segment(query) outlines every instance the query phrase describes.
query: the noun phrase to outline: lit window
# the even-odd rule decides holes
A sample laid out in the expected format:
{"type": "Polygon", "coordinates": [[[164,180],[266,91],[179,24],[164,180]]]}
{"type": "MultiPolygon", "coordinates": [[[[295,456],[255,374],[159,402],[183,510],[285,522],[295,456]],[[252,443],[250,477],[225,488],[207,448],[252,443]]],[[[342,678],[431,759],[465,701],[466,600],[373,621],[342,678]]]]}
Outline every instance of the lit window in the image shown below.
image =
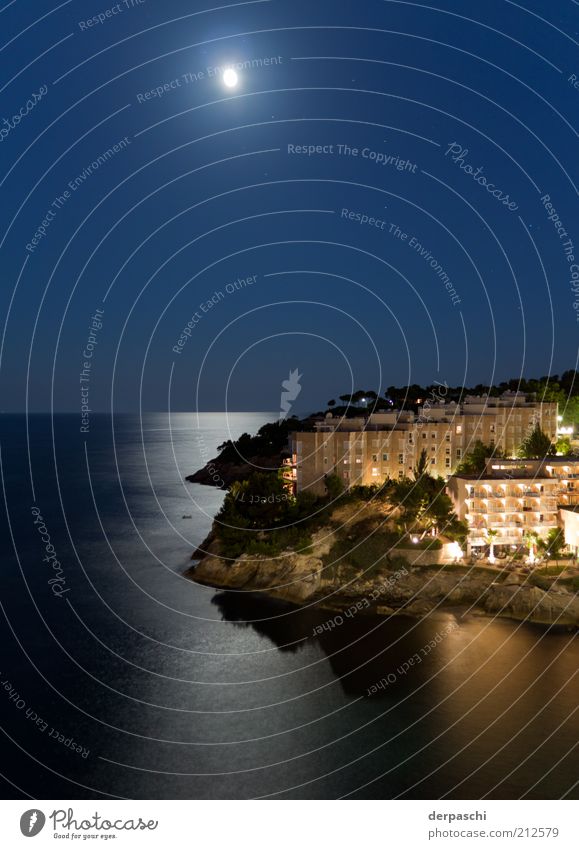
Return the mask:
{"type": "Polygon", "coordinates": [[[456,432],[457,434],[461,434],[462,432],[462,425],[457,425],[456,428],[456,432]]]}
{"type": "Polygon", "coordinates": [[[372,470],[372,475],[373,477],[377,477],[379,474],[379,469],[375,467],[373,467],[372,470]]]}

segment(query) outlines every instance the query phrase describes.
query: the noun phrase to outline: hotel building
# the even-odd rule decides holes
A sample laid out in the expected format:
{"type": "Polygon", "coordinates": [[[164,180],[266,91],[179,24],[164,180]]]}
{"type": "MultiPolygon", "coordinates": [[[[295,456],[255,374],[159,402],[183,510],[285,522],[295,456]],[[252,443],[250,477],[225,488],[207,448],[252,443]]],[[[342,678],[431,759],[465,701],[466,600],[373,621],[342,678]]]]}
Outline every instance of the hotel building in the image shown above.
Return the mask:
{"type": "Polygon", "coordinates": [[[449,478],[447,488],[457,516],[469,525],[468,546],[474,550],[487,546],[489,542],[488,530],[494,531],[493,542],[495,550],[502,546],[517,547],[526,545],[526,535],[531,531],[544,539],[552,528],[560,527],[564,529],[566,543],[576,550],[579,543],[579,488],[579,460],[553,456],[544,460],[488,460],[485,472],[479,476],[455,475],[449,478]]]}
{"type": "Polygon", "coordinates": [[[338,475],[346,487],[380,483],[389,478],[396,479],[412,475],[422,451],[427,451],[429,473],[447,478],[478,440],[488,444],[493,442],[507,454],[514,454],[529,431],[537,424],[553,441],[557,437],[557,404],[537,402],[520,393],[508,392],[499,397],[468,396],[460,403],[438,403],[418,408],[418,413],[396,411],[375,413],[365,417],[346,419],[328,415],[318,422],[314,431],[292,433],[291,441],[292,456],[284,468],[285,477],[294,483],[297,492],[307,490],[320,494],[325,492],[324,477],[330,474],[338,475]]]}

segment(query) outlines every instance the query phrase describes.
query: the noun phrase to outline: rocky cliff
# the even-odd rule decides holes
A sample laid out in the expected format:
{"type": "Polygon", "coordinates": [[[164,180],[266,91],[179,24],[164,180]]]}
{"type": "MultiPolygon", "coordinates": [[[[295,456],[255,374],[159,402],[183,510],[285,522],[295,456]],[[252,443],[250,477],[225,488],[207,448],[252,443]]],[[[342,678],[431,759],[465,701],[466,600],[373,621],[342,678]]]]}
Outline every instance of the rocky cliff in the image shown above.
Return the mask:
{"type": "Polygon", "coordinates": [[[305,552],[286,551],[276,557],[245,554],[234,560],[221,557],[219,541],[213,537],[193,556],[201,558],[186,574],[194,581],[217,588],[264,593],[271,597],[298,604],[314,602],[323,607],[339,611],[354,607],[358,610],[382,614],[403,613],[407,615],[423,616],[435,610],[462,607],[483,615],[498,616],[547,625],[579,626],[579,597],[570,584],[555,580],[547,590],[533,584],[533,577],[518,572],[474,566],[450,565],[414,566],[398,557],[386,561],[380,568],[356,569],[346,563],[337,566],[329,555],[334,539],[326,527],[315,534],[312,546],[305,552]]]}

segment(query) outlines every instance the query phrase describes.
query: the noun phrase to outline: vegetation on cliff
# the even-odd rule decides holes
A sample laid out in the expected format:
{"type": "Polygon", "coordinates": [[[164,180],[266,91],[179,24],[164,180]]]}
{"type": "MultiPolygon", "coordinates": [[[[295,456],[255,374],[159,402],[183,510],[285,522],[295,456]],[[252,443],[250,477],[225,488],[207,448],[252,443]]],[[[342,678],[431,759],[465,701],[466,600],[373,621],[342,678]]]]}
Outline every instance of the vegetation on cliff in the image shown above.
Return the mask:
{"type": "Polygon", "coordinates": [[[218,446],[219,454],[200,469],[185,478],[190,482],[227,488],[235,482],[244,481],[256,469],[275,471],[281,467],[284,458],[288,456],[289,433],[313,427],[311,419],[307,418],[301,420],[295,417],[289,417],[280,421],[264,424],[254,436],[244,432],[237,440],[227,440],[218,446]]]}
{"type": "Polygon", "coordinates": [[[354,487],[345,492],[339,478],[334,475],[326,477],[326,495],[318,497],[306,491],[295,496],[289,493],[281,477],[274,473],[255,472],[246,480],[232,485],[216,518],[213,534],[224,556],[234,558],[244,553],[251,554],[275,555],[285,550],[306,551],[311,544],[312,534],[324,525],[330,527],[335,537],[336,554],[340,549],[356,551],[350,556],[357,561],[373,556],[374,551],[386,552],[405,542],[418,548],[440,548],[436,535],[442,532],[449,539],[464,541],[468,528],[455,516],[450,498],[446,495],[444,481],[422,472],[414,479],[389,480],[381,485],[354,487]],[[350,515],[360,515],[361,520],[344,522],[342,528],[331,527],[337,523],[331,519],[346,506],[350,515]],[[369,505],[373,517],[371,521],[364,517],[369,505]]]}

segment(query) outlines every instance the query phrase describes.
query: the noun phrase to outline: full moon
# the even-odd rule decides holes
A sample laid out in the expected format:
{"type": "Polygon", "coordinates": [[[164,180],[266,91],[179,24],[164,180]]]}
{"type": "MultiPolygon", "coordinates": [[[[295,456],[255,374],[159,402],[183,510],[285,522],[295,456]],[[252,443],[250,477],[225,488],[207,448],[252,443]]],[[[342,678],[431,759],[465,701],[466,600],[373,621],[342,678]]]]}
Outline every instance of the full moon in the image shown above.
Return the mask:
{"type": "Polygon", "coordinates": [[[238,82],[238,76],[235,70],[229,68],[224,71],[223,76],[223,81],[226,86],[231,88],[236,86],[238,82]]]}

